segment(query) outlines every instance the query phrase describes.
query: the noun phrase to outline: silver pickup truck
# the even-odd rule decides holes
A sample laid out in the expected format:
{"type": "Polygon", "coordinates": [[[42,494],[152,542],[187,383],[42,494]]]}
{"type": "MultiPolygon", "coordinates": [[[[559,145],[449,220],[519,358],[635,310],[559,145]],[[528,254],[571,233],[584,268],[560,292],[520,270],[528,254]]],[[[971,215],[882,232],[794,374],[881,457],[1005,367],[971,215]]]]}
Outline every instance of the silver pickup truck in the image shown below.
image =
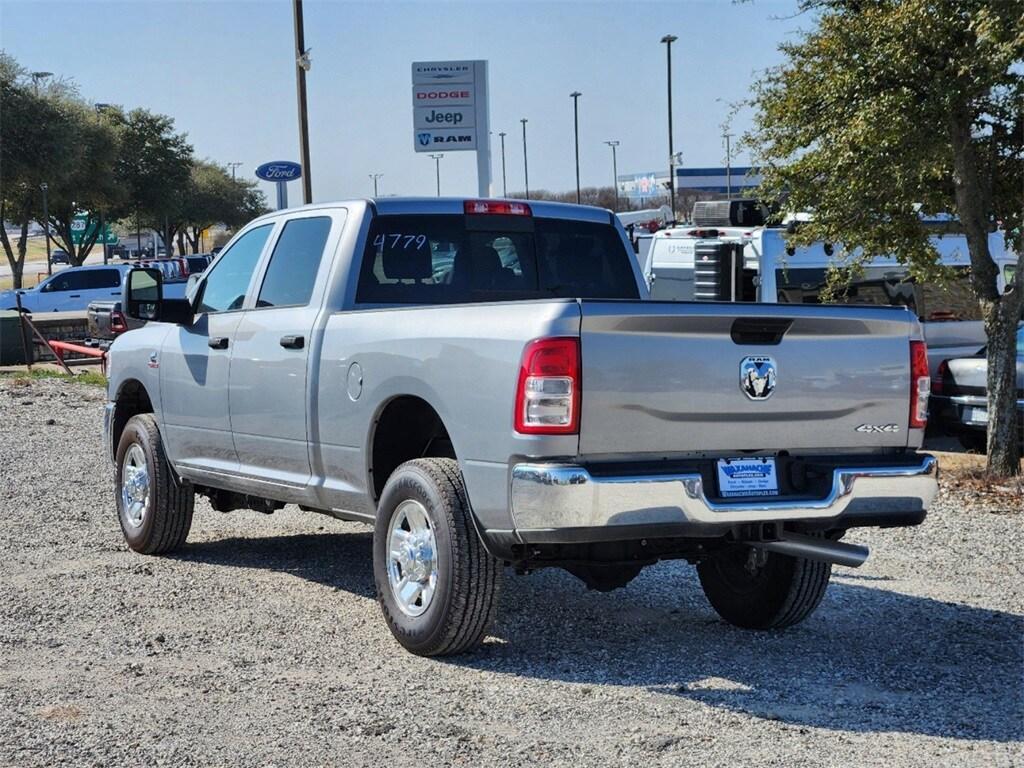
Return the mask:
{"type": "Polygon", "coordinates": [[[268,214],[241,229],[183,299],[164,298],[158,272],[135,270],[126,297],[127,314],[153,322],[118,337],[111,347],[106,429],[120,526],[131,549],[154,555],[182,546],[190,529],[196,492],[220,511],[246,508],[268,513],[286,504],[374,526],[373,564],[379,602],[394,637],[408,650],[425,656],[462,652],[479,644],[493,618],[502,571],[563,567],[599,591],[624,586],[646,566],[667,558],[694,563],[712,607],[731,624],[767,630],[804,620],[821,601],[833,564],[860,565],[868,550],[840,540],[850,527],[918,525],[937,490],[935,460],[920,453],[930,384],[919,322],[903,308],[651,302],[622,227],[607,210],[532,201],[437,199],[391,199],[318,205],[268,214]]]}

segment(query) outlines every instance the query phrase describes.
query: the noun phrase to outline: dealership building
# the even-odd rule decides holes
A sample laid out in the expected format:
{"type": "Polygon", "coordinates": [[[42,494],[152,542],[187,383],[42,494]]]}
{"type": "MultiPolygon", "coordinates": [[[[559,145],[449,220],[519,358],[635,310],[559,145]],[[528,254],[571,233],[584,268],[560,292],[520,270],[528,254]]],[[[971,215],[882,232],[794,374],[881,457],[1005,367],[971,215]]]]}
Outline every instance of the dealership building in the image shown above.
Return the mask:
{"type": "MultiPolygon", "coordinates": [[[[677,191],[694,191],[710,193],[737,193],[758,186],[761,182],[761,176],[757,169],[749,167],[717,168],[684,168],[680,167],[675,169],[677,191]]],[[[653,171],[643,173],[621,174],[617,177],[618,191],[620,195],[637,201],[665,196],[669,188],[669,175],[667,171],[653,171]]]]}

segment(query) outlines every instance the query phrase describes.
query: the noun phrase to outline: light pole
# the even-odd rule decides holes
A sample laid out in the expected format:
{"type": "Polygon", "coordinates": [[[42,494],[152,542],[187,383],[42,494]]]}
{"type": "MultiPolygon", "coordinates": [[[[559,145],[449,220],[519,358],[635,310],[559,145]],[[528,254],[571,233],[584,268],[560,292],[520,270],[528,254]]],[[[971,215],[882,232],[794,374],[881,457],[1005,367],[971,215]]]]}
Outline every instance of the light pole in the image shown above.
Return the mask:
{"type": "Polygon", "coordinates": [[[666,44],[667,60],[667,78],[668,112],[669,158],[670,192],[673,219],[675,217],[676,195],[674,166],[675,160],[673,141],[672,80],[671,51],[671,44],[679,38],[673,35],[664,35],[659,42],[666,44]]]}
{"type": "Polygon", "coordinates": [[[237,167],[239,167],[244,164],[241,162],[230,162],[226,164],[231,169],[232,179],[234,182],[236,179],[236,171],[237,167]]]}
{"type": "Polygon", "coordinates": [[[302,6],[302,0],[293,0],[293,9],[296,67],[298,110],[300,138],[300,150],[301,174],[304,204],[312,203],[310,158],[309,147],[307,99],[305,75],[311,66],[309,51],[305,48],[304,37],[304,26],[302,6]]]}
{"type": "Polygon", "coordinates": [[[506,162],[505,145],[505,140],[506,132],[499,132],[501,147],[502,171],[503,193],[503,197],[507,198],[506,162]]]}
{"type": "Polygon", "coordinates": [[[374,198],[378,197],[378,179],[382,177],[384,173],[373,173],[368,175],[372,179],[374,192],[374,198]]]}
{"type": "Polygon", "coordinates": [[[606,145],[610,146],[612,150],[613,166],[613,184],[615,204],[615,211],[617,212],[619,205],[619,197],[617,179],[617,148],[620,143],[618,140],[609,140],[604,142],[606,145]]]}
{"type": "Polygon", "coordinates": [[[52,275],[50,236],[48,213],[48,184],[44,182],[39,186],[42,193],[44,234],[45,239],[47,262],[47,267],[48,275],[52,275]]]}
{"type": "Polygon", "coordinates": [[[581,201],[580,184],[579,153],[579,133],[578,110],[578,100],[582,93],[578,91],[574,91],[569,95],[573,100],[574,122],[575,154],[576,188],[576,201],[579,205],[581,201]]]}
{"type": "Polygon", "coordinates": [[[439,164],[444,155],[442,154],[430,154],[429,157],[435,160],[436,172],[436,181],[437,197],[441,197],[440,177],[439,164]]]}
{"type": "Polygon", "coordinates": [[[722,135],[725,141],[726,157],[726,173],[727,187],[727,199],[731,200],[732,189],[731,188],[731,144],[730,140],[733,135],[725,131],[722,135]]]}
{"type": "MultiPolygon", "coordinates": [[[[102,208],[98,212],[99,219],[98,223],[103,257],[103,265],[108,264],[109,259],[108,254],[106,230],[105,225],[102,208]]],[[[105,110],[109,109],[112,105],[105,103],[96,103],[94,107],[98,123],[105,110]]]]}
{"type": "Polygon", "coordinates": [[[51,77],[54,73],[43,71],[31,72],[29,76],[33,79],[34,92],[37,97],[39,93],[39,81],[51,77]]]}
{"type": "Polygon", "coordinates": [[[523,145],[524,167],[524,174],[525,196],[526,200],[530,199],[529,192],[528,172],[527,151],[527,145],[526,126],[528,121],[525,117],[520,120],[522,124],[523,145]]]}

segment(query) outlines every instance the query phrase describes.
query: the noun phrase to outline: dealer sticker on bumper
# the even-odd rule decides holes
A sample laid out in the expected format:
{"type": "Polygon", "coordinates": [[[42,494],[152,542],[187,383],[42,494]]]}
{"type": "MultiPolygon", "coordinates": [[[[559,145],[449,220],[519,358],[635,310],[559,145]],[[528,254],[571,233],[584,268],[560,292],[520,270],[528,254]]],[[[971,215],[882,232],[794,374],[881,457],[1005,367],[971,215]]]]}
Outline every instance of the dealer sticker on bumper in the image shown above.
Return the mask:
{"type": "Polygon", "coordinates": [[[775,496],[779,494],[775,458],[737,458],[735,459],[722,459],[717,461],[717,471],[719,490],[721,497],[760,496],[775,496]]]}

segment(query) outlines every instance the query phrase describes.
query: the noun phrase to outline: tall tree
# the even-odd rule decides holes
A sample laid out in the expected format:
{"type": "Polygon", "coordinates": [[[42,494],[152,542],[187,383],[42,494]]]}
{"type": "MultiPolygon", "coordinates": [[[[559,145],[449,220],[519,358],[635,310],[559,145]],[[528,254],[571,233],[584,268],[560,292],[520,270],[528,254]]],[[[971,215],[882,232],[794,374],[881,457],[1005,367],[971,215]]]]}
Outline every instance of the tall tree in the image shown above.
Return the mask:
{"type": "Polygon", "coordinates": [[[209,161],[197,161],[192,165],[190,183],[186,186],[176,225],[182,250],[187,245],[194,254],[199,252],[203,233],[217,223],[236,228],[267,211],[264,197],[253,182],[233,179],[224,167],[209,161]]]}
{"type": "Polygon", "coordinates": [[[63,109],[72,90],[62,80],[38,90],[29,83],[26,71],[9,55],[0,52],[0,194],[0,222],[11,222],[19,225],[20,232],[15,244],[11,243],[4,225],[0,224],[0,242],[12,271],[14,288],[21,288],[27,249],[28,230],[31,222],[41,218],[41,185],[55,183],[71,161],[73,144],[70,140],[72,125],[63,109]]]}
{"type": "Polygon", "coordinates": [[[125,185],[130,213],[139,221],[151,224],[154,229],[162,232],[169,256],[174,232],[170,222],[178,218],[184,190],[189,183],[193,158],[193,150],[185,135],[174,132],[174,122],[172,118],[137,108],[121,118],[121,134],[120,152],[116,167],[116,175],[125,185]]]}
{"type": "Polygon", "coordinates": [[[1021,219],[1024,208],[1024,84],[1020,73],[1024,52],[1024,9],[1019,2],[960,0],[802,0],[802,9],[814,14],[814,28],[780,47],[786,60],[754,87],[755,125],[745,138],[764,174],[763,196],[787,197],[790,210],[813,210],[813,219],[792,236],[796,245],[820,240],[843,243],[852,266],[879,254],[895,254],[919,280],[941,279],[937,256],[921,216],[954,211],[966,236],[971,263],[971,285],[979,303],[987,335],[989,418],[988,471],[997,475],[1019,474],[1018,441],[1015,437],[1015,335],[1024,296],[1024,251],[1021,247],[1021,219]],[[1005,293],[999,290],[999,276],[989,248],[989,233],[999,224],[1019,256],[1014,280],[1005,293]]]}
{"type": "Polygon", "coordinates": [[[127,201],[125,186],[116,174],[120,148],[120,132],[117,120],[112,120],[80,100],[65,99],[61,103],[61,110],[69,124],[67,138],[70,143],[69,158],[62,171],[49,186],[49,202],[50,226],[54,237],[68,253],[73,266],[81,265],[94,247],[100,234],[99,223],[102,216],[105,224],[123,215],[127,201]],[[84,235],[77,244],[72,234],[73,223],[78,216],[84,218],[84,235]]]}

